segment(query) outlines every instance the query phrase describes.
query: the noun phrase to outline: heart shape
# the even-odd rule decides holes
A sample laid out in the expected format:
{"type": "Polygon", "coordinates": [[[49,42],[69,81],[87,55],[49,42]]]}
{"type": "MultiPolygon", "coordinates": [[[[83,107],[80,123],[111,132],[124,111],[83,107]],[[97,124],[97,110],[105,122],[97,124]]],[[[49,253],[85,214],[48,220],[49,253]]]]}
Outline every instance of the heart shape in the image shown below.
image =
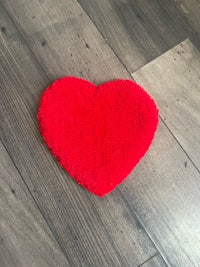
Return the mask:
{"type": "Polygon", "coordinates": [[[116,80],[97,86],[85,80],[73,77],[66,77],[57,80],[45,90],[41,97],[38,114],[39,128],[44,140],[54,156],[57,158],[63,168],[81,185],[93,193],[99,196],[103,196],[113,190],[117,185],[123,181],[144,155],[151,143],[158,123],[158,110],[154,101],[139,85],[129,80],[116,80]]]}

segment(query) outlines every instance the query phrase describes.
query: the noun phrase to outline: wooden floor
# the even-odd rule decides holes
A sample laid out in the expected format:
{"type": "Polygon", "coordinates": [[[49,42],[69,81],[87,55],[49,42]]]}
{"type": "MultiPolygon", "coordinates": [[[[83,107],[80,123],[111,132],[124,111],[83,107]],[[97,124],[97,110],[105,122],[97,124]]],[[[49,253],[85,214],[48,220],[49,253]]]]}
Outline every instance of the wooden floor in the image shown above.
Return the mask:
{"type": "Polygon", "coordinates": [[[146,267],[200,267],[200,0],[95,0],[91,1],[85,0],[0,0],[0,139],[0,267],[91,266],[113,267],[117,266],[146,267]],[[39,134],[36,116],[40,96],[43,91],[53,80],[68,75],[82,77],[98,84],[116,78],[133,79],[145,87],[157,102],[160,112],[159,126],[153,143],[149,151],[125,182],[109,195],[102,199],[91,194],[75,183],[50,154],[39,134]]]}

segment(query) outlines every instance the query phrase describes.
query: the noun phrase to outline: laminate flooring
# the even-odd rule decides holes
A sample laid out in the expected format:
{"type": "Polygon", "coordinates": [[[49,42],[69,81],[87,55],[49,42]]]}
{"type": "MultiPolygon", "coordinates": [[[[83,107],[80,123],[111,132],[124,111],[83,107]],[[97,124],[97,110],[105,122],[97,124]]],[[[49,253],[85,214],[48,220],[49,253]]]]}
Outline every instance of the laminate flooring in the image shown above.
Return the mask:
{"type": "Polygon", "coordinates": [[[110,0],[93,1],[79,0],[17,0],[0,0],[0,167],[0,267],[55,266],[99,266],[164,267],[168,266],[181,267],[200,266],[200,84],[200,4],[198,0],[181,1],[110,0]],[[128,177],[116,190],[102,199],[91,194],[76,183],[59,165],[47,149],[39,133],[36,115],[41,93],[52,81],[64,76],[75,76],[87,79],[97,84],[118,78],[133,79],[147,90],[158,104],[160,117],[158,129],[151,147],[145,156],[128,177]]]}

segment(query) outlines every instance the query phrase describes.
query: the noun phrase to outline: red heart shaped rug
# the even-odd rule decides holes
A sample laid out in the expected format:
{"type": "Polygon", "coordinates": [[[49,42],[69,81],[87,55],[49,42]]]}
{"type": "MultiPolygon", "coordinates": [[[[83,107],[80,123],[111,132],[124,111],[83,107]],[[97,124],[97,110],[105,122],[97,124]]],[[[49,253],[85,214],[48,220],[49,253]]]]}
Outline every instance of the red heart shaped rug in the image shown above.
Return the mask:
{"type": "Polygon", "coordinates": [[[40,131],[47,145],[53,154],[58,160],[63,168],[81,185],[96,195],[103,196],[111,191],[120,183],[124,180],[148,149],[152,141],[158,122],[158,111],[155,103],[151,97],[138,85],[132,81],[128,80],[121,80],[111,81],[101,85],[97,86],[85,80],[72,77],[66,77],[57,80],[46,89],[41,97],[39,108],[38,117],[40,131]]]}

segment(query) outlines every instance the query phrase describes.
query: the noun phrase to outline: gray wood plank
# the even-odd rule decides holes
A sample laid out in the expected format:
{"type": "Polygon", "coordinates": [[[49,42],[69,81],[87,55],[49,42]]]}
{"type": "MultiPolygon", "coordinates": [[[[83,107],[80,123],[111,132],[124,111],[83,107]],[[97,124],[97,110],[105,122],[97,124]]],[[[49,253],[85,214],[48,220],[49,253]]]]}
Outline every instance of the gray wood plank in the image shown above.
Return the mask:
{"type": "Polygon", "coordinates": [[[68,0],[69,1],[62,0],[55,2],[54,0],[48,1],[29,1],[0,0],[4,4],[10,15],[22,34],[27,44],[37,56],[38,61],[40,62],[50,80],[54,80],[60,77],[69,75],[91,79],[96,83],[101,83],[109,79],[113,79],[121,77],[130,77],[123,67],[119,65],[119,61],[115,56],[104,40],[101,35],[80,6],[76,1],[68,0]]]}
{"type": "Polygon", "coordinates": [[[42,266],[69,266],[67,259],[65,258],[42,216],[29,193],[18,172],[6,151],[1,142],[0,143],[0,267],[24,267],[31,266],[35,267],[42,266]]]}
{"type": "Polygon", "coordinates": [[[150,259],[144,263],[138,266],[139,267],[167,267],[167,266],[162,257],[158,254],[158,255],[155,256],[150,259]]]}
{"type": "Polygon", "coordinates": [[[127,181],[120,186],[120,189],[130,206],[136,213],[143,226],[148,233],[163,257],[169,266],[177,267],[184,266],[190,267],[199,266],[200,258],[200,203],[199,199],[200,185],[200,175],[189,158],[183,151],[165,125],[161,120],[153,143],[149,151],[144,158],[132,173],[127,181]],[[184,166],[187,161],[187,167],[184,166]]]}
{"type": "MultiPolygon", "coordinates": [[[[182,41],[187,38],[190,38],[199,49],[200,47],[200,39],[197,31],[197,27],[186,18],[182,14],[176,6],[173,1],[167,0],[153,0],[149,1],[143,0],[95,0],[91,1],[83,0],[78,0],[79,2],[94,22],[106,40],[129,71],[132,72],[136,70],[182,41]]],[[[196,19],[200,16],[200,12],[197,6],[193,6],[197,15],[196,19]]],[[[188,4],[189,7],[191,0],[185,0],[188,4]]]]}
{"type": "MultiPolygon", "coordinates": [[[[200,36],[200,4],[199,0],[178,0],[180,1],[174,0],[174,3],[179,10],[182,15],[186,20],[188,23],[188,25],[192,25],[191,26],[194,30],[194,35],[199,36],[200,36]]],[[[198,44],[197,46],[199,47],[198,44]]]]}
{"type": "MultiPolygon", "coordinates": [[[[200,184],[200,175],[198,170],[193,167],[194,163],[199,167],[199,157],[200,153],[199,144],[199,91],[200,85],[199,80],[200,58],[199,53],[193,46],[189,40],[187,40],[177,46],[143,67],[132,75],[136,81],[145,87],[157,102],[160,110],[160,114],[163,119],[159,127],[158,136],[155,140],[150,154],[141,165],[135,178],[137,191],[137,195],[134,195],[135,191],[126,195],[128,200],[135,204],[137,213],[139,217],[143,222],[144,227],[148,231],[167,262],[173,266],[199,266],[200,258],[200,204],[199,200],[200,184]],[[180,148],[177,144],[172,144],[172,137],[169,137],[164,129],[163,122],[167,125],[179,141],[181,145],[187,153],[183,154],[180,148]],[[146,170],[147,165],[151,171],[147,174],[146,170]],[[157,147],[153,150],[154,145],[157,147]],[[188,161],[188,154],[190,158],[188,161]]],[[[130,184],[129,187],[124,189],[127,194],[130,184]]]]}
{"type": "MultiPolygon", "coordinates": [[[[126,264],[137,266],[148,259],[150,254],[155,255],[157,251],[151,247],[143,229],[143,225],[168,262],[173,263],[172,266],[195,266],[198,259],[198,247],[192,248],[192,242],[198,244],[195,233],[198,234],[198,226],[196,222],[199,205],[197,199],[198,183],[197,172],[174,138],[163,124],[159,135],[159,140],[149,153],[125,183],[120,186],[123,196],[118,189],[102,201],[76,186],[74,182],[66,177],[46,150],[41,144],[38,133],[34,116],[41,91],[41,87],[45,82],[46,77],[36,62],[32,59],[23,42],[17,39],[19,33],[10,28],[12,23],[9,22],[8,32],[12,33],[10,38],[4,41],[9,48],[7,53],[3,50],[6,60],[3,68],[12,72],[9,78],[4,75],[4,113],[8,114],[4,122],[3,139],[29,186],[38,202],[43,207],[45,216],[51,224],[51,228],[60,244],[75,266],[81,263],[94,264],[99,262],[105,266],[126,266],[126,264]],[[191,206],[186,223],[180,223],[179,218],[183,220],[185,212],[191,206]],[[143,222],[142,226],[134,215],[136,211],[143,222]],[[125,230],[123,237],[119,235],[120,224],[125,230]],[[130,244],[129,236],[133,236],[136,245],[130,244]],[[192,196],[191,191],[197,182],[197,188],[192,196]],[[186,192],[185,185],[190,193],[185,200],[186,192]],[[188,164],[187,169],[183,168],[185,160],[188,164]],[[123,195],[127,198],[127,202],[124,204],[123,195]],[[17,64],[13,60],[13,56],[18,59],[17,64]],[[181,211],[177,208],[184,204],[181,211]],[[69,231],[70,227],[73,231],[73,236],[69,231]],[[173,198],[174,192],[178,193],[173,198]],[[112,221],[107,217],[112,216],[112,221]],[[15,134],[11,130],[15,128],[15,134]],[[72,245],[75,251],[70,248],[72,245]],[[14,79],[9,82],[14,75],[14,79]],[[182,189],[182,179],[184,184],[182,189]],[[177,204],[172,202],[177,200],[177,204]],[[113,235],[117,232],[117,237],[113,235]]],[[[64,72],[59,65],[55,67],[51,55],[51,50],[42,51],[40,46],[36,46],[37,35],[34,26],[29,26],[31,18],[27,16],[22,5],[20,9],[16,6],[16,15],[11,13],[24,38],[34,52],[50,78],[54,78],[53,68],[57,74],[64,72]]],[[[98,82],[108,79],[115,73],[123,78],[128,74],[122,74],[120,65],[100,60],[98,64],[94,65],[95,69],[89,78],[94,81],[96,77],[98,82]],[[110,66],[106,74],[102,70],[105,64],[110,66]]],[[[67,40],[55,34],[51,23],[51,27],[43,27],[43,31],[48,33],[49,39],[55,38],[56,47],[51,41],[51,48],[54,55],[59,55],[61,49],[56,39],[67,40]]],[[[74,51],[81,51],[78,43],[74,42],[74,51]]],[[[38,16],[37,23],[42,25],[42,16],[38,16]]],[[[36,3],[28,3],[29,10],[36,10],[29,7],[36,3]]],[[[79,65],[71,73],[77,74],[79,65]]],[[[63,55],[68,52],[65,46],[63,55]]],[[[47,8],[45,3],[40,9],[47,8]]],[[[66,65],[66,56],[62,62],[66,65]]],[[[101,39],[98,34],[94,38],[101,39]]],[[[58,62],[63,60],[58,56],[58,62]]],[[[73,20],[76,26],[77,20],[73,20]]],[[[69,32],[65,30],[65,35],[69,32]]],[[[96,43],[104,42],[100,40],[96,43]]]]}
{"type": "Polygon", "coordinates": [[[96,50],[102,56],[92,62],[93,66],[90,77],[99,82],[121,74],[125,79],[128,75],[113,54],[87,17],[76,2],[69,2],[60,1],[61,6],[52,5],[53,1],[44,2],[26,1],[26,5],[16,4],[15,8],[16,12],[15,19],[20,15],[17,25],[21,23],[29,26],[22,28],[28,32],[22,37],[8,16],[5,10],[1,7],[1,24],[6,30],[1,33],[1,40],[0,57],[3,63],[0,70],[1,80],[1,100],[0,111],[2,128],[1,137],[16,165],[27,184],[45,218],[48,222],[52,232],[68,260],[71,266],[137,266],[157,253],[157,250],[138,220],[121,196],[120,191],[116,191],[104,200],[94,196],[75,183],[59,166],[50,154],[39,135],[36,118],[37,108],[40,94],[49,82],[48,75],[52,79],[65,72],[62,66],[66,67],[71,58],[70,53],[73,45],[74,62],[74,71],[71,70],[71,74],[77,75],[80,69],[84,67],[86,63],[82,62],[79,66],[81,56],[87,51],[87,58],[92,58],[96,50]],[[68,5],[71,6],[69,10],[74,13],[65,28],[65,33],[57,33],[54,26],[62,25],[62,12],[67,10],[68,5]],[[43,25],[40,35],[48,37],[46,51],[41,45],[41,41],[38,37],[38,28],[33,26],[32,17],[33,13],[39,17],[36,24],[43,25]],[[80,38],[89,38],[92,49],[88,51],[83,42],[74,42],[73,35],[84,23],[86,28],[81,28],[80,38]],[[28,44],[37,56],[37,60],[24,42],[24,38],[28,44]],[[63,46],[63,42],[68,40],[71,47],[67,45],[63,46]],[[53,21],[59,20],[59,24],[51,25],[53,21]],[[51,12],[54,12],[54,20],[52,20],[51,12]],[[66,39],[71,35],[73,40],[66,39]],[[78,16],[81,11],[82,16],[78,16]]]}
{"type": "Polygon", "coordinates": [[[186,40],[137,71],[131,75],[139,83],[148,89],[151,94],[155,99],[157,101],[161,116],[167,125],[173,133],[183,148],[200,171],[200,54],[190,41],[186,40]]]}

